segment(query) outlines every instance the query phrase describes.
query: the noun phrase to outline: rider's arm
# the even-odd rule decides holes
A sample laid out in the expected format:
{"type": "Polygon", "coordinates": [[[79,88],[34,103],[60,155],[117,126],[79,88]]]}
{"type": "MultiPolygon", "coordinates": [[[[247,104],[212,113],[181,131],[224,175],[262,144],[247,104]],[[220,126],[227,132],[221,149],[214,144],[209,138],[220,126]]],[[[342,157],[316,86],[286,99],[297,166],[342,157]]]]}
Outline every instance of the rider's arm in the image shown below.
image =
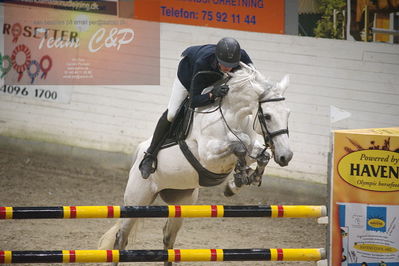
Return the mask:
{"type": "MultiPolygon", "coordinates": [[[[192,95],[191,107],[195,108],[205,106],[215,102],[215,100],[211,92],[206,93],[202,95],[202,92],[206,87],[210,85],[209,82],[205,76],[200,76],[196,78],[196,81],[193,87],[192,95]]],[[[209,71],[210,69],[207,62],[203,60],[197,60],[195,63],[193,70],[193,73],[197,73],[201,71],[209,71]]]]}
{"type": "Polygon", "coordinates": [[[191,107],[195,108],[198,107],[209,105],[209,104],[214,103],[215,100],[213,99],[212,94],[213,93],[208,93],[204,94],[200,94],[194,95],[192,96],[191,107]]]}

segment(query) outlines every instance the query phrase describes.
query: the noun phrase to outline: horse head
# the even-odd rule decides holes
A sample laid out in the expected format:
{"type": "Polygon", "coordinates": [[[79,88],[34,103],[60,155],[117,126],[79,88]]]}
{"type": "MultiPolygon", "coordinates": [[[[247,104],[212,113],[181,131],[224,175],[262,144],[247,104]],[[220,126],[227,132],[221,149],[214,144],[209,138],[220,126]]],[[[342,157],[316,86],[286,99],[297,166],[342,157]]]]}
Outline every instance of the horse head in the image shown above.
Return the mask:
{"type": "Polygon", "coordinates": [[[285,75],[282,80],[270,88],[266,89],[264,93],[259,100],[260,106],[258,111],[260,126],[257,127],[257,132],[261,131],[264,135],[267,134],[265,138],[273,152],[275,162],[281,166],[287,166],[291,159],[292,159],[293,153],[290,148],[288,134],[288,122],[290,111],[286,104],[285,100],[284,93],[288,86],[289,82],[289,76],[285,75]]]}
{"type": "MultiPolygon", "coordinates": [[[[257,114],[253,117],[259,117],[258,121],[254,121],[255,125],[254,130],[259,134],[264,136],[266,146],[270,147],[273,153],[275,162],[281,166],[287,166],[291,159],[292,159],[293,153],[290,148],[288,134],[288,120],[290,111],[285,102],[284,94],[289,84],[289,76],[285,75],[281,81],[276,83],[273,83],[268,80],[258,71],[254,68],[241,63],[243,72],[246,72],[247,77],[246,82],[246,87],[252,87],[254,92],[257,96],[256,100],[258,105],[257,114]]],[[[244,73],[239,73],[235,75],[241,75],[244,73]]]]}

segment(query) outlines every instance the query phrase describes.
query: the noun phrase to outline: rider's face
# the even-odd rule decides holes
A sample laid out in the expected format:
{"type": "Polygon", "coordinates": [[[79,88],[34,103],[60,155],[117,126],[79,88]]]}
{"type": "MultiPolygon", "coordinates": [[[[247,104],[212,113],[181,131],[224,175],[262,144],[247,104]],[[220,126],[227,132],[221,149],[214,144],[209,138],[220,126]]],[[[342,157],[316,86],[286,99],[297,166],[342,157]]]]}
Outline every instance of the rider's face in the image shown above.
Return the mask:
{"type": "Polygon", "coordinates": [[[233,69],[231,67],[227,67],[219,63],[219,67],[222,72],[229,72],[233,69]]]}

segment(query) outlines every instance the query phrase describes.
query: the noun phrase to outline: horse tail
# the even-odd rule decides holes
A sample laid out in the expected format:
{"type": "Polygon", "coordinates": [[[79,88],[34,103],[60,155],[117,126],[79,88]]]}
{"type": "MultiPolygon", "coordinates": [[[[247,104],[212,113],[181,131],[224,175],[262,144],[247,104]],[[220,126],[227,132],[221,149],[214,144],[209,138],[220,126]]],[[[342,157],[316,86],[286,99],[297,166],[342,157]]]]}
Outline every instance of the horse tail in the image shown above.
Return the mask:
{"type": "Polygon", "coordinates": [[[114,249],[115,242],[116,240],[116,236],[120,228],[120,219],[116,224],[111,227],[100,239],[98,245],[98,249],[103,250],[109,250],[114,249]]]}

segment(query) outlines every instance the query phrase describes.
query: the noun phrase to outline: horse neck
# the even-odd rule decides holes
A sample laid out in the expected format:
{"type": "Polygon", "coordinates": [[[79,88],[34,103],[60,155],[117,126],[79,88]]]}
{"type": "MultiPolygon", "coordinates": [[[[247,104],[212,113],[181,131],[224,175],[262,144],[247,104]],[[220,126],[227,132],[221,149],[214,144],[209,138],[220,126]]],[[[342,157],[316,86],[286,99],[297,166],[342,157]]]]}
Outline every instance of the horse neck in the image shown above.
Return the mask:
{"type": "Polygon", "coordinates": [[[257,96],[255,92],[241,89],[233,88],[226,96],[223,100],[222,110],[227,122],[233,127],[237,129],[245,129],[242,127],[247,127],[249,119],[256,113],[258,105],[257,96]]]}

